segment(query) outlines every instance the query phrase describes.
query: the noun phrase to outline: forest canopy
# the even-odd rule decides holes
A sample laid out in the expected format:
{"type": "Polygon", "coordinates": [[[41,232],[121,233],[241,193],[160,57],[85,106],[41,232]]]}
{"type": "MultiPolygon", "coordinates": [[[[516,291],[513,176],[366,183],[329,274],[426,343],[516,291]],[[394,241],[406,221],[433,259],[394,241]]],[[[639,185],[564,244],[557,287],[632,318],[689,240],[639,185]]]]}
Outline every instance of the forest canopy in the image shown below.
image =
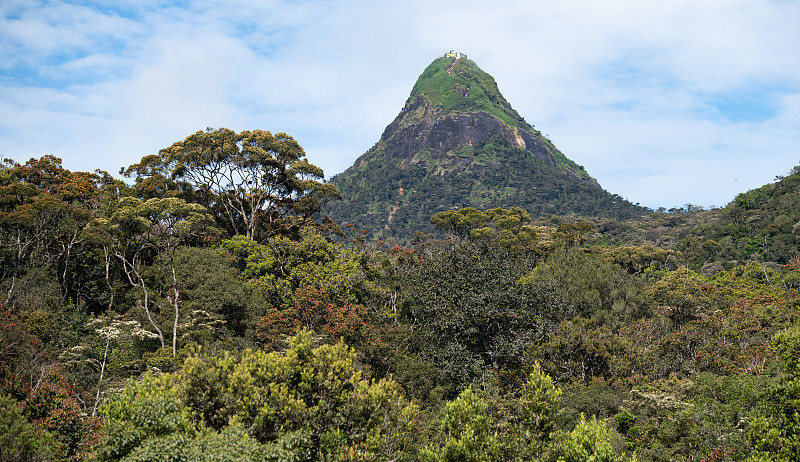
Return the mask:
{"type": "Polygon", "coordinates": [[[327,203],[340,195],[290,136],[262,131],[235,132],[224,128],[200,131],[120,171],[132,184],[101,171],[71,172],[53,155],[18,163],[7,158],[0,167],[0,378],[0,460],[66,460],[441,461],[581,461],[798,460],[797,388],[800,359],[800,266],[795,235],[800,216],[800,169],[759,190],[744,193],[723,210],[656,211],[634,220],[571,216],[537,216],[519,207],[461,208],[439,211],[428,218],[438,234],[416,233],[404,241],[370,241],[362,230],[340,226],[325,216],[327,203]]]}

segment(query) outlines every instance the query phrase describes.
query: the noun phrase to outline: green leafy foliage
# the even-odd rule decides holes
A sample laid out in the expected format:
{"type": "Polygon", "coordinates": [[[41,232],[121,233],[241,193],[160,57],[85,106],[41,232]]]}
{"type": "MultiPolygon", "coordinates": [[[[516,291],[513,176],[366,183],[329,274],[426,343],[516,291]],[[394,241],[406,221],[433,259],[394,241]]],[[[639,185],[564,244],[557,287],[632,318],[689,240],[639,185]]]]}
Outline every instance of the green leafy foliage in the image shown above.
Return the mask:
{"type": "Polygon", "coordinates": [[[4,415],[0,427],[0,438],[5,443],[0,445],[0,453],[8,460],[58,460],[81,459],[86,456],[90,447],[97,441],[98,421],[82,412],[79,401],[80,395],[63,377],[59,365],[37,338],[31,335],[17,317],[7,311],[0,313],[0,398],[4,415]]]}
{"type": "Polygon", "coordinates": [[[539,364],[535,363],[532,371],[523,385],[520,393],[519,404],[520,408],[518,422],[518,450],[527,456],[534,458],[539,458],[551,443],[558,440],[558,432],[562,414],[562,391],[554,385],[552,380],[542,369],[539,364]]]}
{"type": "Polygon", "coordinates": [[[595,319],[614,328],[645,316],[649,309],[648,300],[643,291],[642,281],[628,274],[625,270],[596,254],[587,253],[581,248],[560,246],[554,249],[543,262],[519,279],[519,283],[523,289],[526,297],[533,300],[539,305],[548,307],[547,317],[552,329],[562,321],[578,316],[595,319]]]}
{"type": "Polygon", "coordinates": [[[253,351],[244,351],[238,359],[230,355],[189,357],[179,372],[130,382],[122,394],[107,400],[102,410],[107,424],[105,434],[96,452],[100,460],[140,460],[175,457],[179,460],[191,460],[192,452],[210,445],[220,451],[225,451],[224,442],[231,440],[246,451],[261,454],[256,460],[319,460],[359,451],[383,460],[397,457],[405,451],[413,432],[417,407],[403,399],[397,384],[389,380],[369,381],[356,366],[354,352],[342,344],[313,347],[311,333],[303,331],[292,339],[285,353],[253,351]]]}
{"type": "Polygon", "coordinates": [[[231,336],[243,336],[252,331],[257,320],[257,316],[266,309],[258,291],[250,285],[242,283],[239,271],[226,253],[219,248],[182,246],[176,249],[175,260],[176,277],[180,282],[180,292],[182,307],[185,313],[184,323],[192,323],[185,328],[185,335],[197,343],[206,344],[213,341],[223,340],[231,336]]]}
{"type": "Polygon", "coordinates": [[[99,171],[95,173],[71,172],[62,168],[60,159],[53,156],[44,156],[21,165],[6,158],[4,174],[0,180],[0,286],[3,290],[2,304],[21,312],[39,309],[52,312],[57,311],[78,293],[87,293],[90,302],[97,294],[91,278],[98,269],[82,265],[84,259],[92,260],[91,251],[82,241],[81,230],[97,211],[114,195],[119,184],[104,172],[99,171]]]}
{"type": "Polygon", "coordinates": [[[773,347],[783,361],[784,370],[783,375],[770,390],[762,414],[752,421],[750,431],[750,438],[757,451],[754,455],[756,460],[769,460],[796,461],[800,455],[800,402],[798,398],[800,394],[800,327],[793,326],[775,334],[773,338],[773,347]]]}
{"type": "Polygon", "coordinates": [[[255,461],[484,460],[624,460],[662,461],[797,460],[800,269],[793,240],[797,171],[773,185],[745,193],[726,209],[706,210],[690,205],[626,223],[598,216],[633,216],[641,212],[616,196],[604,195],[589,177],[575,173],[551,143],[527,126],[505,103],[490,78],[464,59],[426,73],[404,111],[359,167],[351,185],[373,183],[362,196],[368,211],[348,204],[349,213],[364,215],[367,232],[316,218],[323,202],[336,194],[289,136],[221,129],[199,132],[128,169],[138,180],[131,188],[103,173],[70,172],[53,156],[0,165],[0,407],[0,460],[251,460],[255,461]],[[412,248],[367,236],[415,235],[412,248]],[[227,188],[214,187],[214,173],[238,174],[227,188]],[[583,210],[598,217],[581,219],[569,214],[583,210]]]}
{"type": "Polygon", "coordinates": [[[165,325],[171,317],[173,358],[177,355],[178,330],[180,318],[180,293],[178,276],[176,272],[176,253],[182,244],[201,242],[206,237],[214,236],[218,230],[212,226],[213,219],[203,206],[177,198],[152,198],[145,201],[132,197],[125,197],[119,200],[110,219],[98,218],[89,225],[99,235],[103,236],[106,251],[117,258],[129,283],[141,292],[141,303],[146,319],[155,332],[163,349],[165,345],[165,325]],[[158,269],[163,282],[163,297],[173,316],[154,312],[158,307],[151,307],[151,294],[154,290],[146,272],[148,263],[158,269]],[[165,319],[159,323],[158,314],[165,319]]]}
{"type": "Polygon", "coordinates": [[[689,460],[693,457],[714,460],[743,460],[754,450],[747,437],[747,429],[757,416],[759,403],[763,401],[765,390],[770,386],[771,378],[744,373],[725,376],[703,373],[693,379],[679,379],[675,376],[632,389],[621,410],[615,417],[619,431],[624,434],[629,449],[634,450],[640,460],[670,461],[675,460],[689,460]]]}
{"type": "Polygon", "coordinates": [[[496,436],[491,433],[491,427],[486,404],[471,388],[467,388],[453,401],[446,404],[440,430],[445,436],[444,442],[440,448],[425,448],[420,452],[421,460],[435,462],[454,462],[458,461],[481,462],[486,462],[503,460],[500,444],[496,436]]]}
{"type": "Polygon", "coordinates": [[[616,453],[611,444],[612,434],[610,429],[605,422],[597,420],[594,416],[587,421],[582,414],[580,420],[576,427],[556,449],[556,460],[567,462],[617,462],[625,459],[616,453]]]}
{"type": "Polygon", "coordinates": [[[561,382],[580,381],[587,385],[592,378],[624,378],[636,372],[633,347],[627,339],[615,334],[606,326],[598,326],[590,319],[578,317],[571,320],[562,321],[546,342],[531,348],[528,353],[535,357],[541,357],[544,362],[546,370],[550,371],[561,382]]]}
{"type": "Polygon", "coordinates": [[[462,389],[485,375],[487,369],[498,371],[519,367],[525,347],[541,334],[543,308],[529,303],[516,283],[520,277],[533,268],[537,258],[536,254],[512,252],[500,245],[482,240],[465,242],[450,250],[434,254],[417,266],[407,282],[409,289],[406,310],[408,316],[412,316],[418,326],[417,339],[426,345],[420,353],[438,365],[439,372],[444,379],[462,389]]]}
{"type": "Polygon", "coordinates": [[[44,461],[58,460],[59,446],[49,433],[39,431],[26,419],[21,408],[16,400],[0,391],[0,407],[3,411],[0,415],[0,460],[9,462],[44,461]]]}

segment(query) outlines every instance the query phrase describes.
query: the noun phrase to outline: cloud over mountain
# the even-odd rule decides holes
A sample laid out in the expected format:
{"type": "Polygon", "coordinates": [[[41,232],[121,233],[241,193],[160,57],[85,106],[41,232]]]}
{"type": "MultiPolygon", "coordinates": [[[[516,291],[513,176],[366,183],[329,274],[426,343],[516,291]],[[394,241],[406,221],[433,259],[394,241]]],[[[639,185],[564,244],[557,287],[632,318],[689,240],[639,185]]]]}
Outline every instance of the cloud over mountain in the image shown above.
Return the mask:
{"type": "Polygon", "coordinates": [[[800,7],[795,1],[737,0],[726,2],[509,2],[489,6],[481,2],[270,1],[266,2],[120,2],[111,8],[100,2],[35,2],[11,0],[0,5],[0,153],[18,159],[49,153],[61,156],[70,169],[101,166],[113,171],[205,127],[256,128],[292,133],[306,149],[310,158],[330,175],[343,170],[365,150],[404,103],[408,83],[434,57],[453,47],[467,52],[500,82],[501,89],[517,110],[596,176],[607,189],[652,207],[691,203],[723,205],[739,192],[765,183],[797,163],[796,147],[800,137],[800,50],[790,44],[800,43],[800,7]]]}

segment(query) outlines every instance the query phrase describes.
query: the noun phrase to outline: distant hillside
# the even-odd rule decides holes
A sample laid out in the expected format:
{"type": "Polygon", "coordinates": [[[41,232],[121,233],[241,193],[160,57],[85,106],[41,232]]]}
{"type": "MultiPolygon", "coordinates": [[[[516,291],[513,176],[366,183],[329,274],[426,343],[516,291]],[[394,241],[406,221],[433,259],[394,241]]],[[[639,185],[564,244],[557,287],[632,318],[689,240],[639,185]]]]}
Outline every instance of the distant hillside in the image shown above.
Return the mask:
{"type": "Polygon", "coordinates": [[[343,195],[343,201],[331,205],[327,212],[337,222],[368,230],[373,237],[408,239],[417,231],[432,231],[429,221],[431,216],[443,210],[472,206],[478,208],[519,206],[527,210],[534,216],[565,215],[571,214],[617,218],[630,218],[644,214],[645,210],[607,192],[580,166],[569,159],[518,114],[501,94],[494,79],[465,56],[449,54],[433,61],[419,77],[403,109],[392,123],[388,125],[377,144],[359,158],[352,167],[330,180],[343,195]]]}
{"type": "Polygon", "coordinates": [[[771,266],[791,264],[800,269],[800,256],[800,166],[796,166],[786,177],[779,176],[776,182],[739,194],[733,201],[723,208],[705,210],[695,206],[652,213],[645,219],[617,221],[601,219],[589,220],[594,226],[596,243],[607,245],[649,245],[682,252],[682,263],[691,269],[706,274],[729,270],[752,261],[767,263],[771,266]]]}
{"type": "Polygon", "coordinates": [[[728,205],[714,214],[712,219],[691,229],[690,239],[682,245],[689,250],[693,238],[702,243],[712,240],[719,246],[713,246],[714,253],[704,256],[708,259],[717,261],[721,267],[734,265],[736,261],[757,260],[784,264],[800,256],[800,166],[795,166],[787,177],[778,177],[778,181],[740,194],[728,205]]]}

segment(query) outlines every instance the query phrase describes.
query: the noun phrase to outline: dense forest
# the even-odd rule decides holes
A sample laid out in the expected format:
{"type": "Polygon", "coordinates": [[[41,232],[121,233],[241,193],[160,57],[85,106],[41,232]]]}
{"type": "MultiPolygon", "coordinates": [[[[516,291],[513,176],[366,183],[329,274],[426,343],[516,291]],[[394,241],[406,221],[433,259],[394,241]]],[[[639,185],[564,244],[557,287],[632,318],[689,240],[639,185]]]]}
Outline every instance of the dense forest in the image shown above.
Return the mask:
{"type": "Polygon", "coordinates": [[[684,461],[800,461],[800,254],[800,167],[764,187],[741,194],[724,209],[706,210],[692,206],[651,212],[634,220],[571,216],[533,216],[521,207],[444,210],[427,217],[437,233],[416,232],[405,246],[365,238],[370,231],[341,226],[325,217],[326,206],[340,197],[291,136],[260,131],[209,130],[196,133],[121,171],[128,183],[105,172],[71,172],[53,155],[21,162],[6,159],[0,168],[0,455],[2,461],[684,461]]]}

